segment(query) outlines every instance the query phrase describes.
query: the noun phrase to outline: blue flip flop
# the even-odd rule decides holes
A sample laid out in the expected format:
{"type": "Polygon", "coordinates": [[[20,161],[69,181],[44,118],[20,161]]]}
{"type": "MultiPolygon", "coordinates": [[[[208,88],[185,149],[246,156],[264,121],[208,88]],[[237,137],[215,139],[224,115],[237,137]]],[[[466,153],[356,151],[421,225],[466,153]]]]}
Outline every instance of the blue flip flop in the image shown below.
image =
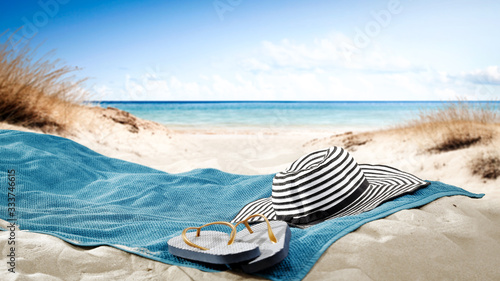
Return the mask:
{"type": "Polygon", "coordinates": [[[248,261],[261,255],[258,245],[251,243],[235,241],[236,227],[228,222],[214,222],[198,227],[190,227],[183,230],[182,235],[171,238],[168,242],[168,249],[170,253],[176,256],[191,260],[215,264],[226,264],[243,262],[248,261]],[[202,233],[200,229],[215,224],[221,224],[229,226],[232,229],[230,234],[218,231],[203,231],[202,233]],[[195,229],[198,231],[187,233],[187,231],[195,229]]]}
{"type": "Polygon", "coordinates": [[[236,224],[237,227],[240,224],[245,224],[246,228],[238,232],[237,231],[235,242],[244,243],[257,244],[261,253],[258,257],[249,261],[240,263],[239,265],[244,272],[251,273],[265,269],[277,264],[288,256],[289,245],[291,237],[291,232],[287,223],[283,221],[270,221],[264,216],[259,214],[255,214],[236,224]],[[255,224],[250,226],[248,220],[256,216],[260,216],[264,218],[265,222],[255,224]]]}
{"type": "Polygon", "coordinates": [[[230,264],[241,268],[244,272],[251,273],[270,267],[280,262],[287,256],[290,242],[291,232],[286,222],[280,221],[270,221],[264,216],[259,214],[255,214],[234,225],[227,222],[214,222],[198,227],[191,227],[184,229],[181,235],[171,238],[168,242],[168,249],[170,253],[176,256],[190,260],[216,264],[230,264]],[[232,229],[230,234],[218,231],[205,231],[201,232],[201,229],[214,224],[220,224],[228,226],[232,229]],[[260,216],[264,218],[265,222],[249,226],[248,220],[256,216],[260,216]],[[237,233],[236,227],[240,224],[244,224],[247,227],[237,233]],[[187,232],[190,230],[196,230],[196,232],[187,232]]]}

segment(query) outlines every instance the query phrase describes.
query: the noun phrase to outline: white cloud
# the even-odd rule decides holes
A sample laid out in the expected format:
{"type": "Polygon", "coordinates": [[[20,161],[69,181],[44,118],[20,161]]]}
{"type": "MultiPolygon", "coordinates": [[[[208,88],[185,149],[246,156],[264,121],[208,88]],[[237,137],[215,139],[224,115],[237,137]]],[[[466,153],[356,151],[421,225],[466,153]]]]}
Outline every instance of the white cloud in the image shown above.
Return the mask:
{"type": "Polygon", "coordinates": [[[498,66],[492,66],[485,69],[452,74],[421,65],[395,53],[388,52],[373,44],[368,48],[354,50],[351,56],[347,57],[345,46],[353,43],[343,34],[336,34],[327,38],[317,39],[307,44],[297,43],[284,39],[276,43],[266,41],[250,54],[240,54],[238,59],[227,65],[216,62],[219,66],[211,73],[198,73],[187,78],[157,71],[149,71],[136,77],[129,75],[125,76],[125,82],[120,90],[111,89],[105,86],[95,89],[98,93],[111,99],[136,100],[434,100],[451,99],[464,96],[470,99],[486,99],[492,96],[499,96],[500,88],[500,72],[498,66]]]}
{"type": "Polygon", "coordinates": [[[460,96],[458,94],[455,90],[449,88],[445,88],[443,89],[435,89],[434,92],[436,96],[437,97],[441,100],[453,100],[460,96]]]}
{"type": "Polygon", "coordinates": [[[390,53],[385,52],[376,46],[372,48],[360,50],[354,47],[350,48],[345,46],[353,46],[352,40],[342,34],[336,34],[327,38],[316,39],[310,45],[295,43],[287,39],[284,39],[277,43],[266,41],[262,42],[259,58],[251,58],[252,64],[245,60],[246,65],[253,65],[254,67],[249,69],[256,71],[261,70],[265,66],[265,70],[269,70],[269,66],[278,69],[283,68],[287,70],[309,70],[314,68],[341,69],[364,71],[389,71],[393,72],[420,70],[424,68],[420,65],[412,63],[406,58],[390,53]]]}
{"type": "Polygon", "coordinates": [[[462,77],[474,83],[483,84],[487,83],[490,84],[496,84],[500,85],[500,74],[499,67],[497,66],[490,66],[485,69],[481,69],[472,71],[467,73],[462,73],[461,76],[462,77]]]}
{"type": "MultiPolygon", "coordinates": [[[[371,74],[329,71],[295,71],[271,70],[264,72],[255,72],[241,71],[228,75],[214,74],[196,78],[192,80],[181,79],[175,76],[170,76],[160,80],[153,81],[146,79],[126,77],[126,82],[120,94],[120,99],[131,100],[436,100],[451,99],[461,96],[465,96],[470,99],[488,99],[487,95],[498,92],[498,88],[491,85],[479,88],[470,82],[457,83],[457,79],[449,79],[450,75],[433,71],[421,72],[406,72],[396,73],[386,72],[371,74]]],[[[101,96],[116,93],[105,86],[100,88],[101,96]]],[[[114,99],[112,96],[103,99],[114,99]]]]}
{"type": "Polygon", "coordinates": [[[152,76],[149,74],[145,74],[137,78],[132,78],[131,75],[126,75],[125,80],[124,90],[125,94],[129,100],[150,100],[161,99],[164,93],[168,93],[170,90],[165,80],[152,76]]]}
{"type": "Polygon", "coordinates": [[[91,100],[104,100],[114,95],[114,93],[113,89],[105,85],[94,85],[91,92],[92,95],[90,99],[91,100]]]}
{"type": "Polygon", "coordinates": [[[254,58],[247,58],[249,59],[244,59],[241,63],[242,68],[249,71],[267,71],[271,69],[271,68],[269,65],[254,58]]]}

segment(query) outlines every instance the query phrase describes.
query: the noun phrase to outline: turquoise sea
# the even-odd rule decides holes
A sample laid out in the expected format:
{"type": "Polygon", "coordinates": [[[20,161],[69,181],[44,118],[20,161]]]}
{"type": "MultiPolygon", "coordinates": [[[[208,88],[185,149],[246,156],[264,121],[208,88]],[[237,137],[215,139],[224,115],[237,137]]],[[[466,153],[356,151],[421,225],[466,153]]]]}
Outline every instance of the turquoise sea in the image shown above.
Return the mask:
{"type": "MultiPolygon", "coordinates": [[[[420,111],[438,108],[444,106],[450,102],[430,101],[347,101],[317,102],[269,101],[233,102],[235,101],[193,102],[134,102],[122,101],[118,102],[107,101],[98,103],[103,107],[115,107],[129,112],[141,118],[155,121],[171,127],[186,127],[205,128],[228,127],[256,127],[281,128],[290,126],[334,130],[343,130],[347,129],[360,130],[377,129],[401,124],[417,117],[420,111]]],[[[472,102],[476,103],[487,103],[485,102],[472,102]]]]}

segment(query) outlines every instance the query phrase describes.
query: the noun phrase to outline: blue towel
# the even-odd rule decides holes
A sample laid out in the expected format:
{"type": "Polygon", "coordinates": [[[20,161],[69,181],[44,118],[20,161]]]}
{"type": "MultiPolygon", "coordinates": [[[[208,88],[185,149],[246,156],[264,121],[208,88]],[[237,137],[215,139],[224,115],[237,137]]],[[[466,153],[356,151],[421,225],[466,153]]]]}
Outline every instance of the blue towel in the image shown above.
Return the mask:
{"type": "MultiPolygon", "coordinates": [[[[200,169],[178,174],[170,174],[147,167],[101,155],[68,139],[54,136],[14,131],[0,130],[0,182],[4,198],[7,192],[8,171],[15,170],[15,188],[11,190],[15,195],[15,210],[10,217],[5,199],[0,205],[0,219],[16,219],[21,229],[56,236],[74,245],[85,246],[106,245],[168,264],[191,267],[206,271],[227,270],[226,266],[216,266],[188,261],[171,255],[167,249],[167,240],[180,234],[184,228],[216,221],[229,221],[235,216],[242,206],[257,199],[270,196],[273,174],[251,176],[226,173],[215,169],[200,169]]],[[[304,229],[293,228],[288,258],[281,263],[257,274],[273,280],[290,280],[303,278],[323,253],[333,242],[369,221],[385,217],[400,210],[421,206],[443,196],[460,195],[479,198],[484,195],[471,193],[462,189],[439,182],[432,182],[429,186],[386,203],[371,211],[359,215],[335,219],[304,229]]]]}

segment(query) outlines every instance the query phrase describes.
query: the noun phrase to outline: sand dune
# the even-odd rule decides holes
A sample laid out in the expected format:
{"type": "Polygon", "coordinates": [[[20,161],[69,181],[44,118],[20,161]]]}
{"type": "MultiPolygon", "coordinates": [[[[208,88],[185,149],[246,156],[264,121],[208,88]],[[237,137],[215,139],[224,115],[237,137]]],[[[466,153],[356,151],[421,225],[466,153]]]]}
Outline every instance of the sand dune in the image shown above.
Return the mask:
{"type": "MultiPolygon", "coordinates": [[[[472,199],[461,196],[442,198],[421,208],[401,211],[386,218],[368,223],[334,243],[324,254],[305,279],[310,280],[324,279],[345,280],[500,280],[500,179],[484,179],[472,173],[470,162],[481,155],[495,153],[500,146],[499,127],[493,128],[497,133],[491,141],[472,145],[467,148],[441,153],[428,152],[431,140],[397,129],[374,132],[349,133],[304,129],[275,130],[271,128],[227,130],[171,130],[153,122],[145,121],[112,109],[88,109],[84,123],[64,135],[104,155],[142,164],[171,173],[183,172],[196,168],[210,167],[233,173],[248,174],[277,173],[298,157],[317,148],[334,145],[346,147],[359,163],[387,164],[412,173],[424,179],[435,180],[459,186],[469,191],[487,194],[483,199],[472,199]]],[[[51,236],[19,231],[18,237],[22,244],[18,253],[18,274],[6,274],[7,243],[0,243],[2,280],[197,280],[201,279],[230,280],[254,278],[239,272],[208,273],[193,269],[167,265],[105,246],[89,248],[75,247],[51,236]]],[[[0,129],[28,129],[0,123],[0,129]]],[[[0,240],[6,241],[8,233],[0,232],[0,240]]]]}

